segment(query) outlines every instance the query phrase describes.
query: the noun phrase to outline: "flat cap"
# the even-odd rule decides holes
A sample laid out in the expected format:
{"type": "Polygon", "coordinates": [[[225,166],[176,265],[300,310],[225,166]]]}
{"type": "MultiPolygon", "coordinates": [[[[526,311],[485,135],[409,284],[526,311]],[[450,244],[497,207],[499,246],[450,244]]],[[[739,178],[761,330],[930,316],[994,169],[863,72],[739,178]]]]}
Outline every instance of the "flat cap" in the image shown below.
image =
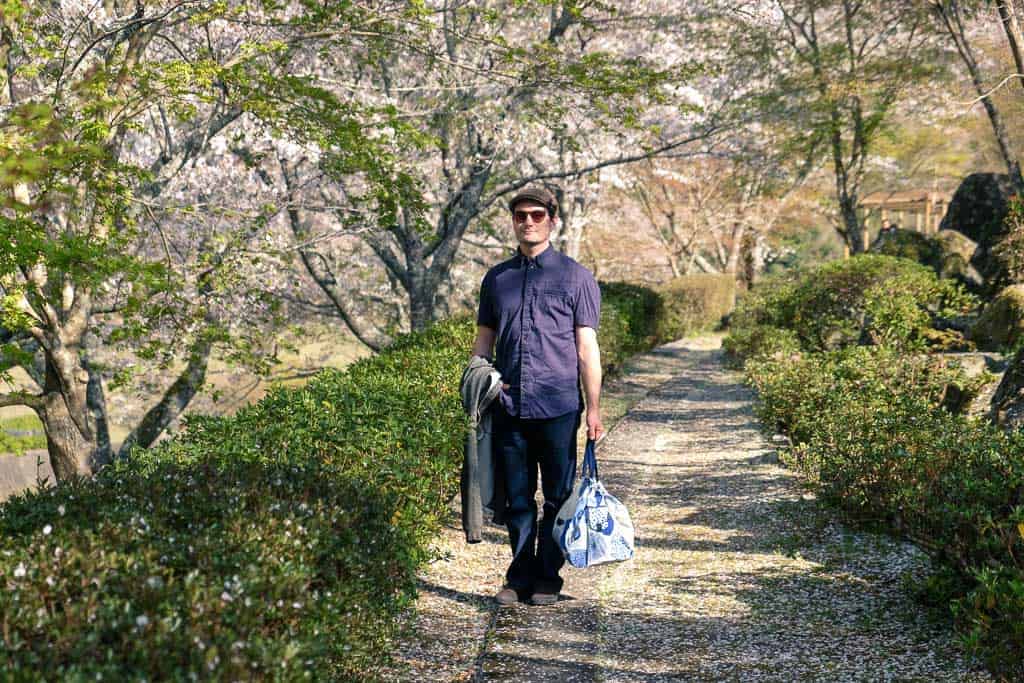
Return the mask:
{"type": "Polygon", "coordinates": [[[533,185],[524,188],[514,195],[508,204],[510,210],[514,210],[515,206],[521,201],[528,200],[538,203],[544,206],[548,209],[550,214],[554,215],[557,211],[557,201],[553,193],[543,186],[537,185],[533,185]]]}

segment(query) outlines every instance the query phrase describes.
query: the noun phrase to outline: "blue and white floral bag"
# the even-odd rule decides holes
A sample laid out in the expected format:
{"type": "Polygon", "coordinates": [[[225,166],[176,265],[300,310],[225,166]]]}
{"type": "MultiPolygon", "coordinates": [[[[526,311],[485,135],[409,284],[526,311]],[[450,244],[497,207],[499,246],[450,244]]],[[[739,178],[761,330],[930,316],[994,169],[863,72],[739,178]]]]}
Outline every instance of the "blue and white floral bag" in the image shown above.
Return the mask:
{"type": "Polygon", "coordinates": [[[634,528],[626,507],[606,491],[598,478],[594,440],[587,441],[580,481],[569,498],[559,510],[551,533],[572,567],[581,568],[607,562],[628,560],[634,556],[634,528]]]}

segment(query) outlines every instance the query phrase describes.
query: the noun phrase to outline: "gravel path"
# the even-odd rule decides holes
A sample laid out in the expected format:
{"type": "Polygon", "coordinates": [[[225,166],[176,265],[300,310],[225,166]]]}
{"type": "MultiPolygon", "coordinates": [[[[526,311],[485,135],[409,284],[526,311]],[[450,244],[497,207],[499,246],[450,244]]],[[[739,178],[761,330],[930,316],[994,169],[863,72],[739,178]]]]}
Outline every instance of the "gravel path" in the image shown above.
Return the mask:
{"type": "Polygon", "coordinates": [[[751,408],[752,391],[721,364],[720,337],[711,335],[674,342],[638,359],[628,376],[608,393],[635,404],[601,444],[597,453],[605,486],[628,505],[637,529],[637,557],[632,561],[580,571],[567,568],[563,600],[548,609],[520,605],[497,610],[489,599],[498,589],[509,554],[503,529],[491,528],[483,545],[466,546],[457,528],[448,529],[440,543],[451,555],[426,571],[413,629],[397,650],[398,666],[383,674],[392,680],[581,681],[988,681],[993,679],[964,658],[947,622],[931,620],[908,596],[904,580],[927,571],[927,559],[910,544],[845,528],[804,493],[793,473],[779,466],[773,448],[761,434],[751,408]]]}

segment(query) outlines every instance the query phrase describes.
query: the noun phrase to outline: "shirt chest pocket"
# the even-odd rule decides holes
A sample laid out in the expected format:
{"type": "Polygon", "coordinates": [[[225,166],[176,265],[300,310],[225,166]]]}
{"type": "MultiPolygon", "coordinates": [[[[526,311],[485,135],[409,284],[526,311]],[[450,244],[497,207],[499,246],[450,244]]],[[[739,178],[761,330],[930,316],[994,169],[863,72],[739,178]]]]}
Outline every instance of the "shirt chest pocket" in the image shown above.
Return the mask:
{"type": "Polygon", "coordinates": [[[536,309],[539,317],[543,319],[546,324],[554,324],[556,328],[572,328],[573,313],[572,298],[570,292],[563,287],[549,287],[538,290],[536,294],[536,309]]]}

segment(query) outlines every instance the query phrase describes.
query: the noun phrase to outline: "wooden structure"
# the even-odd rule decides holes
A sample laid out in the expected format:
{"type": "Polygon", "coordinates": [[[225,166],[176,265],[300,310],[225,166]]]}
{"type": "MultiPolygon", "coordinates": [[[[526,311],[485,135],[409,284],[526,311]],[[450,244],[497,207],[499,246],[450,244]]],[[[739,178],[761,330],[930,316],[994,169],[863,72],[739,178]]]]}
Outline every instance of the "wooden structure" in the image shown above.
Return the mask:
{"type": "Polygon", "coordinates": [[[876,234],[880,229],[896,225],[905,229],[911,229],[924,234],[935,234],[951,200],[951,194],[932,190],[906,190],[904,191],[885,191],[872,193],[863,198],[860,203],[862,225],[865,231],[865,244],[869,232],[876,234]]]}

